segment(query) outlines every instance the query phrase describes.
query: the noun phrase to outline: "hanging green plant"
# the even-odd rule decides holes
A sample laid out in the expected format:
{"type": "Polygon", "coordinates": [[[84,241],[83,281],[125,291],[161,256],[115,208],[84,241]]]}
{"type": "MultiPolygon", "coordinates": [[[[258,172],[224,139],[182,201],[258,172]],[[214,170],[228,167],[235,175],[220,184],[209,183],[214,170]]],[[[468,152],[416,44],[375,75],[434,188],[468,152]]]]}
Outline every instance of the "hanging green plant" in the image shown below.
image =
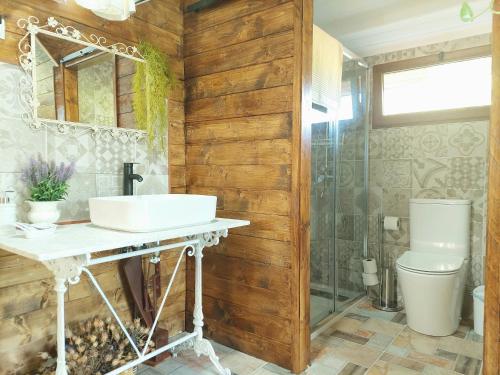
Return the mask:
{"type": "Polygon", "coordinates": [[[168,129],[168,98],[175,83],[175,78],[171,69],[167,56],[149,42],[141,42],[138,48],[144,58],[145,62],[136,62],[136,70],[133,81],[134,96],[133,97],[133,106],[137,128],[147,132],[149,145],[153,147],[158,147],[165,149],[165,141],[168,129]]]}

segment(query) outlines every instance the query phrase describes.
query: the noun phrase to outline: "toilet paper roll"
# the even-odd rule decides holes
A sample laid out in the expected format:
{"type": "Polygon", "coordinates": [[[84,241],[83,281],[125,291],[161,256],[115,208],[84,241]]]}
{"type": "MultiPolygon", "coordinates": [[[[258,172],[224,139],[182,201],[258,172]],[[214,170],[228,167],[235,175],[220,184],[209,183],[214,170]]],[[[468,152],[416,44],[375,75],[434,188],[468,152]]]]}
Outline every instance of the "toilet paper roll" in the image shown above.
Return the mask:
{"type": "Polygon", "coordinates": [[[399,217],[385,216],[384,219],[384,223],[383,225],[385,230],[399,230],[400,228],[400,221],[399,217]]]}
{"type": "Polygon", "coordinates": [[[378,284],[379,282],[378,277],[376,273],[363,273],[362,276],[364,285],[367,286],[373,286],[378,284]]]}
{"type": "Polygon", "coordinates": [[[368,259],[363,259],[363,269],[364,273],[368,274],[373,273],[377,273],[377,269],[376,260],[373,258],[366,258],[368,259]]]}

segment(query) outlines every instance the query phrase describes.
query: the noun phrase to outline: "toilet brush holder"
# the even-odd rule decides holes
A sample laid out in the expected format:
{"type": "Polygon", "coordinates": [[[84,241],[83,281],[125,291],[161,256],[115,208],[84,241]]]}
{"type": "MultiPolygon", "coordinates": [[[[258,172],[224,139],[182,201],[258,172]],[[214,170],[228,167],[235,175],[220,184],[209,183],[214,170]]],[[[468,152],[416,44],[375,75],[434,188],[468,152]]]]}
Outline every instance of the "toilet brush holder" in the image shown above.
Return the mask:
{"type": "Polygon", "coordinates": [[[373,306],[378,309],[383,311],[392,312],[396,312],[402,310],[402,306],[398,303],[397,286],[397,282],[396,273],[392,269],[388,268],[383,268],[381,271],[380,287],[378,299],[373,302],[373,306]]]}

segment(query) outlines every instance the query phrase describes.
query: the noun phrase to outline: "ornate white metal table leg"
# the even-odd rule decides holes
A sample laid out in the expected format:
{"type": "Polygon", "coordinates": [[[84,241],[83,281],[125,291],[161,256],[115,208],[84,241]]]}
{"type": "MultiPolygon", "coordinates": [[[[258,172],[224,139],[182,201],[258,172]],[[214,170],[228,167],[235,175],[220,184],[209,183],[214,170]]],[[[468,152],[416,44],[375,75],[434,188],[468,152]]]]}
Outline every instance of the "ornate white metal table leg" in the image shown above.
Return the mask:
{"type": "Polygon", "coordinates": [[[54,289],[57,294],[57,360],[56,375],[67,375],[66,361],[65,356],[65,304],[66,282],[74,284],[79,282],[79,278],[82,268],[86,261],[85,257],[82,256],[78,257],[74,257],[64,258],[52,261],[48,261],[43,264],[55,275],[55,285],[54,289]]]}
{"type": "Polygon", "coordinates": [[[55,280],[56,284],[54,289],[57,294],[57,362],[56,375],[67,375],[66,363],[65,354],[65,326],[64,307],[64,303],[65,293],[67,289],[66,286],[66,279],[56,277],[55,280]]]}
{"type": "Polygon", "coordinates": [[[212,246],[218,244],[220,236],[227,236],[227,231],[223,232],[220,232],[205,234],[199,237],[200,241],[199,244],[195,245],[193,251],[188,252],[188,255],[195,257],[195,300],[193,317],[194,331],[197,335],[194,339],[194,351],[198,356],[203,355],[208,356],[212,363],[221,375],[231,375],[231,371],[221,365],[219,358],[216,354],[211,343],[207,339],[203,338],[203,325],[202,294],[202,266],[203,250],[204,246],[212,246]]]}

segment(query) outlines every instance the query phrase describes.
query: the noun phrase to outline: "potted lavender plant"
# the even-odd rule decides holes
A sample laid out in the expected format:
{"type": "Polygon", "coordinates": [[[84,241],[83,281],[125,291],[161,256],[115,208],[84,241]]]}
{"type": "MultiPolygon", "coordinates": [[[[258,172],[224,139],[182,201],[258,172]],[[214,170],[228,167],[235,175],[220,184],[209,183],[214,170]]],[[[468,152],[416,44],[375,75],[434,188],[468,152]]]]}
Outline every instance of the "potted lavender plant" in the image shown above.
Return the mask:
{"type": "Polygon", "coordinates": [[[69,185],[68,181],[74,173],[75,169],[74,163],[67,164],[63,163],[56,165],[55,161],[48,162],[43,159],[41,155],[36,158],[32,157],[29,162],[27,167],[22,170],[22,179],[29,189],[30,198],[27,202],[30,206],[30,211],[28,214],[28,220],[32,223],[54,223],[60,218],[60,212],[58,208],[58,203],[67,197],[69,185]]]}

